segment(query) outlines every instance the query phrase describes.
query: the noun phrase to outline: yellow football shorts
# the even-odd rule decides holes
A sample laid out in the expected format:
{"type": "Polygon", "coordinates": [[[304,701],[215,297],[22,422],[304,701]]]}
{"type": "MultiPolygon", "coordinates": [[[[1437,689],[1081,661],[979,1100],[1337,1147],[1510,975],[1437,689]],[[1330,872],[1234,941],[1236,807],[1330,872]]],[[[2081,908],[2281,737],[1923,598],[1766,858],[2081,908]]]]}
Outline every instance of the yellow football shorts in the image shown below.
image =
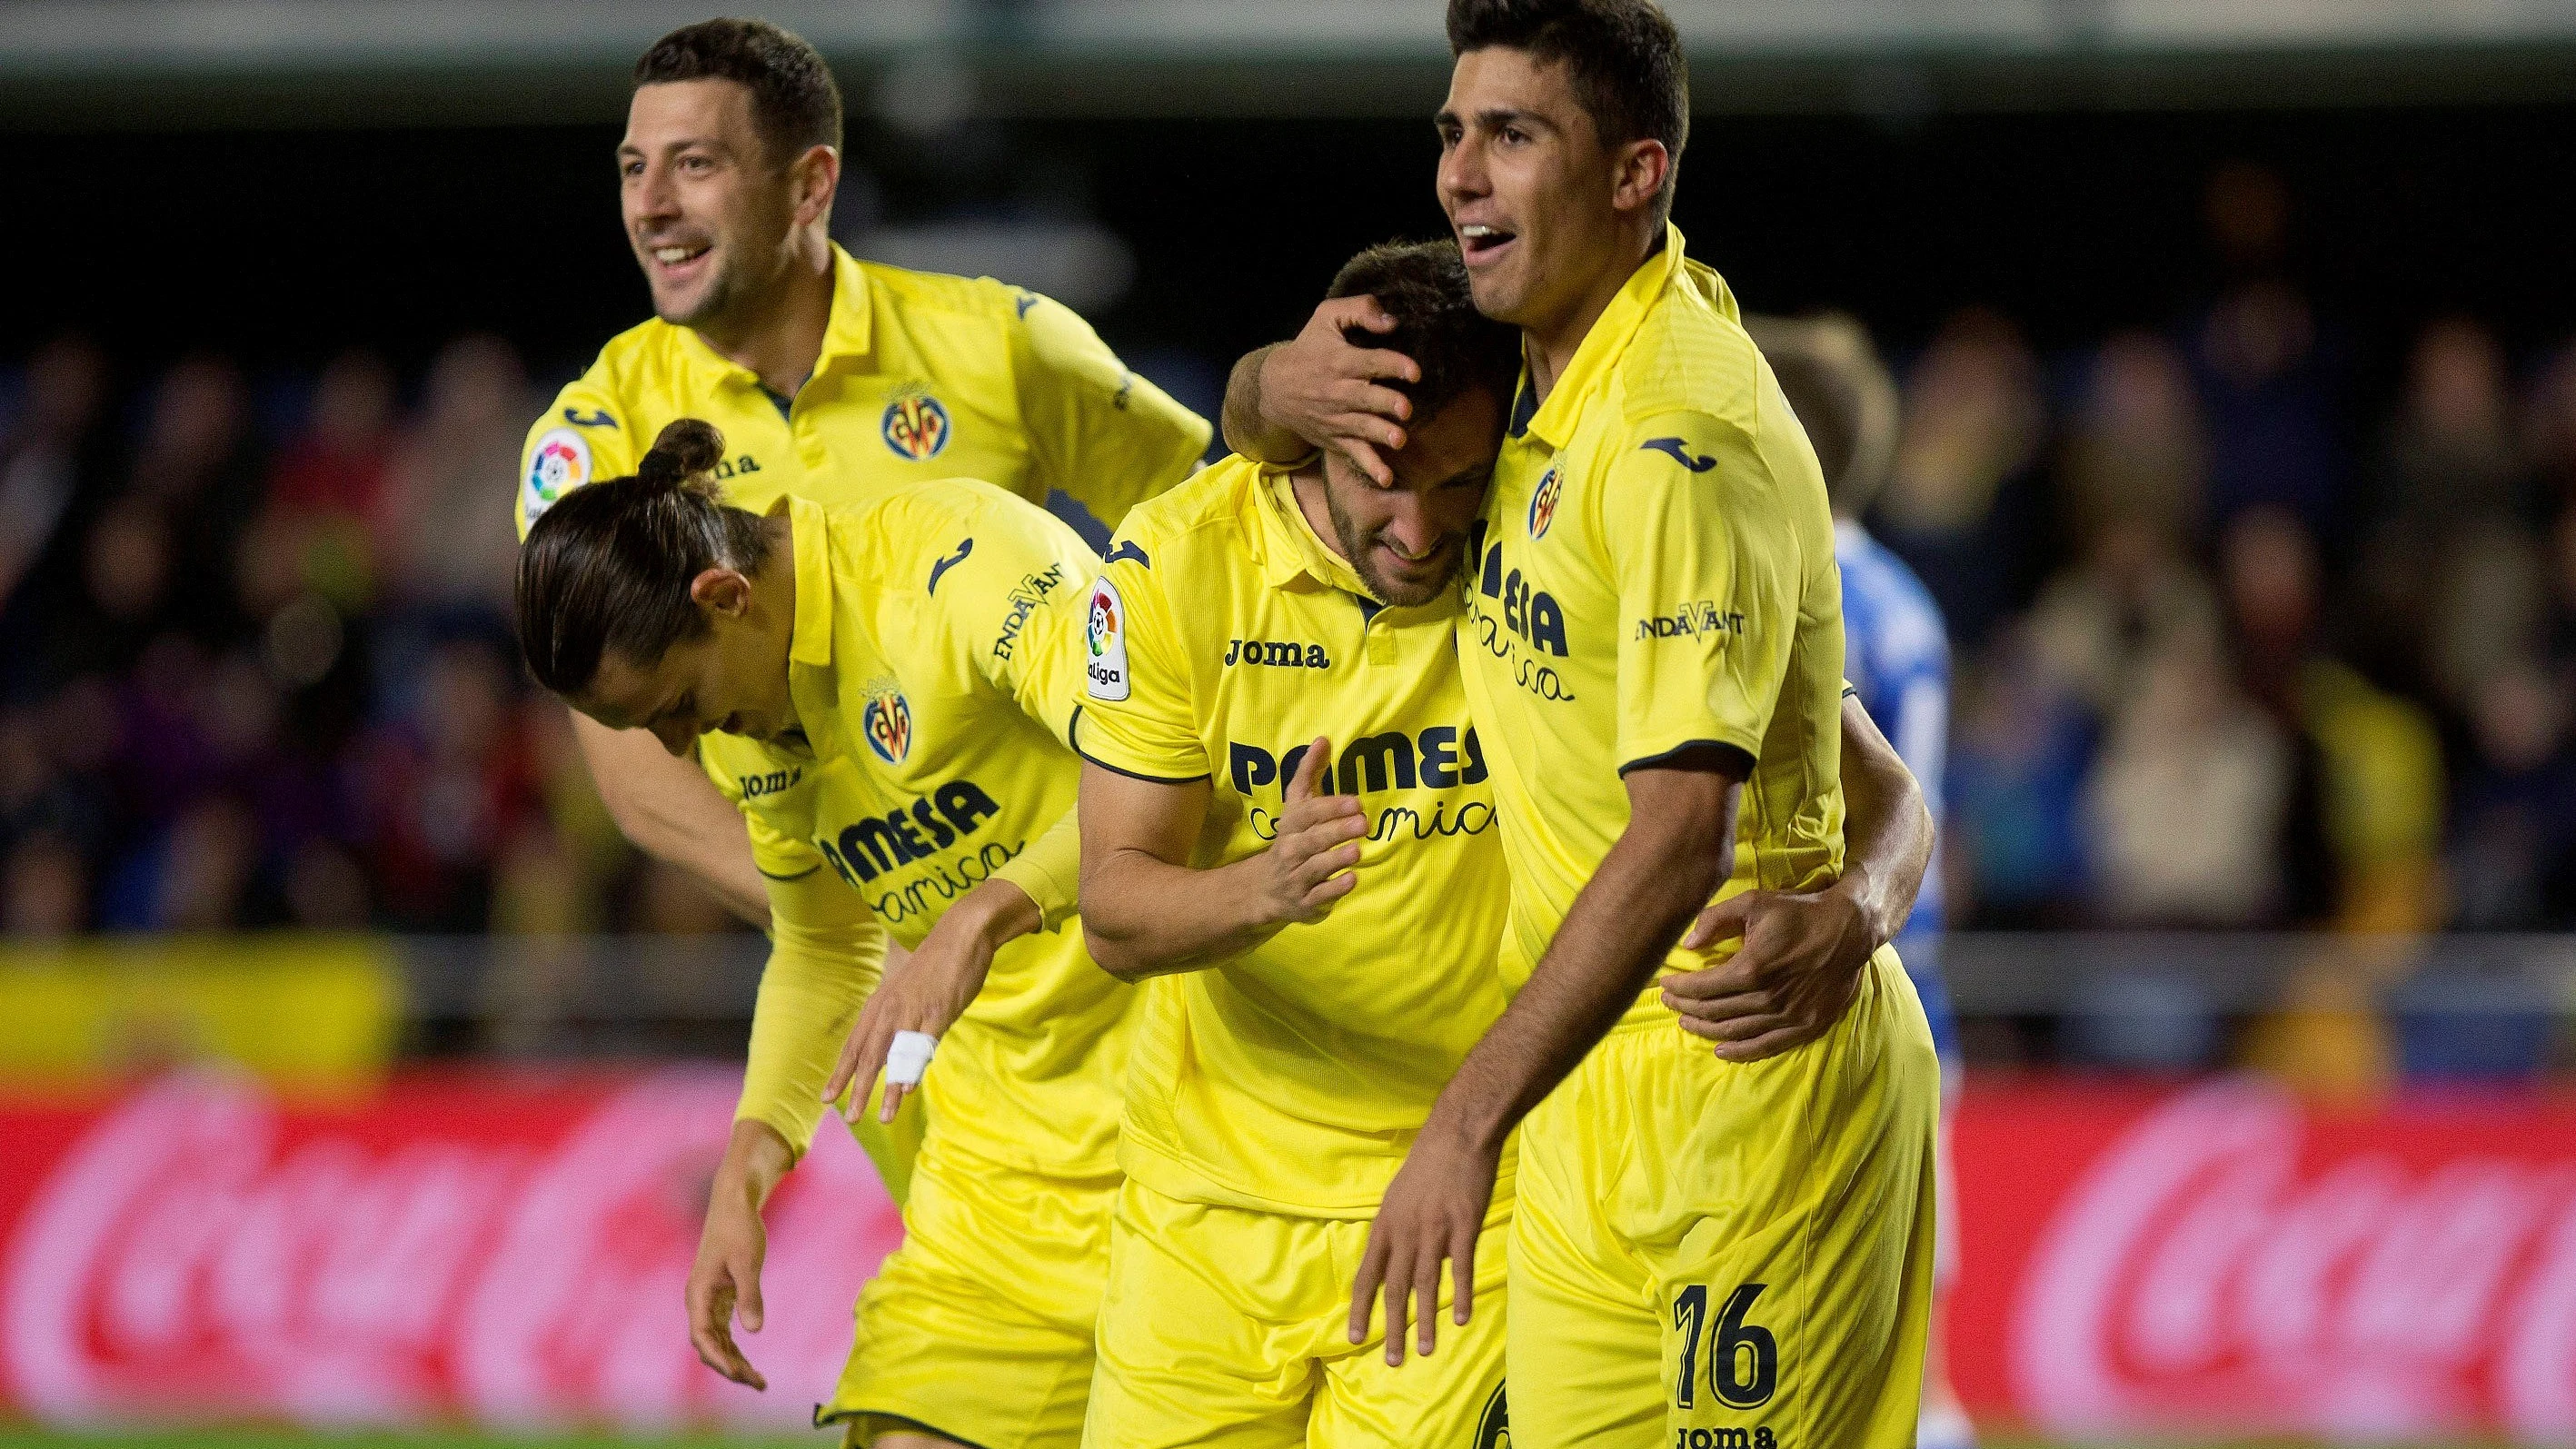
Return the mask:
{"type": "Polygon", "coordinates": [[[864,1447],[889,1431],[925,1431],[981,1449],[1077,1449],[1093,1372],[1093,1341],[1109,1259],[1109,1224],[1120,1176],[1065,1178],[1036,1175],[984,1159],[933,1131],[922,1142],[911,1167],[904,1240],[859,1295],[852,1352],[835,1394],[815,1411],[815,1424],[845,1423],[844,1444],[864,1447]]]}
{"type": "MultiPolygon", "coordinates": [[[[926,1129],[925,1092],[917,1090],[905,1096],[892,1123],[880,1123],[876,1118],[883,1097],[872,1098],[863,1112],[836,1113],[836,1121],[847,1116],[846,1130],[875,1166],[892,1202],[900,1208],[909,1201],[911,1177],[926,1129]]],[[[845,1092],[839,1106],[851,1109],[855,1088],[845,1092]]]]}
{"type": "Polygon", "coordinates": [[[1180,1201],[1130,1181],[1120,1191],[1111,1237],[1109,1278],[1086,1449],[1157,1449],[1220,1444],[1228,1449],[1361,1449],[1497,1449],[1509,1443],[1503,1389],[1509,1203],[1496,1206],[1479,1239],[1472,1318],[1464,1327],[1451,1322],[1445,1277],[1433,1353],[1391,1368],[1384,1360],[1382,1309],[1364,1344],[1347,1339],[1352,1280],[1365,1252],[1369,1222],[1298,1217],[1180,1201]]]}
{"type": "Polygon", "coordinates": [[[1512,1246],[1508,1352],[1516,1449],[1912,1449],[1933,1277],[1938,1066],[1920,1003],[1891,949],[1880,950],[1845,1018],[1817,1042],[1755,1065],[1727,1065],[1667,1020],[1620,1027],[1524,1121],[1512,1246]]]}

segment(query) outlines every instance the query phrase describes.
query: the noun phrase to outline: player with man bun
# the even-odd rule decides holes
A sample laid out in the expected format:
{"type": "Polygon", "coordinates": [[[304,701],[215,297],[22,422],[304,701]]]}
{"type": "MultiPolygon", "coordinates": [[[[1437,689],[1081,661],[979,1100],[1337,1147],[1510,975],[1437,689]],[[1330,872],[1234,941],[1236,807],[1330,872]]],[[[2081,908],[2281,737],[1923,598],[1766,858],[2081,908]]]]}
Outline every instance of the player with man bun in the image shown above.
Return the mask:
{"type": "Polygon", "coordinates": [[[825,1111],[855,1081],[851,1115],[866,1112],[882,1064],[889,1118],[913,1080],[931,1106],[904,1214],[906,1238],[862,1293],[850,1366],[819,1417],[848,1422],[851,1444],[1066,1449],[1079,1442],[1117,1171],[1113,1155],[1132,992],[1092,964],[1076,921],[1078,761],[1064,741],[1080,691],[1083,609],[1097,559],[1065,523],[995,487],[966,479],[923,482],[838,510],[788,495],[757,514],[724,502],[709,472],[729,451],[709,424],[684,419],[666,427],[633,476],[577,489],[537,519],[521,555],[517,587],[518,634],[532,675],[591,721],[648,734],[674,756],[717,738],[716,780],[746,823],[776,942],[757,1001],[741,1112],[713,1200],[690,1324],[701,1357],[737,1382],[766,1386],[733,1342],[731,1318],[759,1327],[760,1210],[825,1111]],[[911,950],[908,961],[881,971],[884,931],[911,950]]]}

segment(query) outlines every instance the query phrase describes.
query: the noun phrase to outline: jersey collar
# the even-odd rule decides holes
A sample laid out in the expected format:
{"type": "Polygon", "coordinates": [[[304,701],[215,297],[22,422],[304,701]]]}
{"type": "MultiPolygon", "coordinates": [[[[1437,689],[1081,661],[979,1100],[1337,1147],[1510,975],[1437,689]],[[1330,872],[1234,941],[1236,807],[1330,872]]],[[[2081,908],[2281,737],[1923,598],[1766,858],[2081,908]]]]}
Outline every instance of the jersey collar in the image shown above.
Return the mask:
{"type": "Polygon", "coordinates": [[[1263,580],[1273,588],[1286,588],[1302,575],[1314,583],[1378,603],[1353,568],[1318,537],[1295,497],[1292,470],[1263,469],[1256,490],[1256,506],[1261,518],[1263,580]]]}
{"type": "Polygon", "coordinates": [[[786,496],[791,530],[796,593],[790,652],[790,664],[827,668],[832,664],[832,642],[834,619],[833,578],[830,566],[830,519],[823,506],[791,494],[786,496]]]}
{"type": "Polygon", "coordinates": [[[1590,392],[1615,370],[1628,342],[1653,306],[1662,298],[1684,265],[1684,239],[1676,226],[1667,221],[1663,247],[1639,266],[1597,319],[1547,397],[1528,421],[1527,429],[1559,451],[1568,445],[1590,392]]]}
{"type": "MultiPolygon", "coordinates": [[[[813,374],[819,376],[837,361],[855,361],[867,357],[872,341],[871,289],[863,265],[836,242],[831,244],[834,268],[834,291],[825,334],[813,374]]],[[[717,370],[719,376],[758,388],[763,386],[755,373],[723,355],[695,329],[683,327],[696,357],[717,370]]]]}
{"type": "Polygon", "coordinates": [[[862,264],[836,242],[831,244],[834,258],[834,294],[827,329],[816,365],[817,376],[837,360],[857,360],[868,356],[872,343],[872,303],[870,283],[862,264]]]}

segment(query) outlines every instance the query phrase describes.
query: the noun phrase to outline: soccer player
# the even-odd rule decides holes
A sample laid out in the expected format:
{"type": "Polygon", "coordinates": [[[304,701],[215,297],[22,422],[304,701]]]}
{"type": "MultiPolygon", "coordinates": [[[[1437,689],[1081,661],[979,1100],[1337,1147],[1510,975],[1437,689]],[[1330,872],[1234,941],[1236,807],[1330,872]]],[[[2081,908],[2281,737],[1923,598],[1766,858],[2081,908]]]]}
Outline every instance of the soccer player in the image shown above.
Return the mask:
{"type": "MultiPolygon", "coordinates": [[[[1042,504],[1059,488],[1113,529],[1131,504],[1185,478],[1207,448],[1209,425],[1123,365],[1076,314],[1049,299],[997,282],[918,273],[857,260],[830,240],[828,224],[841,164],[842,100],[825,62],[804,40],[759,20],[713,19],[671,31],[638,60],[626,133],[617,150],[623,226],[651,293],[655,318],[613,339],[530,429],[517,497],[521,529],[588,479],[632,473],[647,443],[679,416],[711,420],[729,441],[713,473],[728,500],[758,512],[783,493],[843,505],[913,478],[976,477],[1042,504]]],[[[749,920],[761,921],[767,903],[737,816],[689,762],[668,757],[647,737],[576,718],[576,735],[612,816],[640,848],[692,870],[749,920]]]]}
{"type": "MultiPolygon", "coordinates": [[[[1848,316],[1830,315],[1809,319],[1751,318],[1749,327],[1818,454],[1835,519],[1836,556],[1842,578],[1846,674],[1866,710],[1887,729],[1936,818],[1940,815],[1949,710],[1950,659],[1944,621],[1926,589],[1905,564],[1870,535],[1860,520],[1885,481],[1897,438],[1897,390],[1864,330],[1848,316]]],[[[1937,868],[1930,873],[1894,943],[1922,1002],[1942,1067],[1943,1123],[1936,1156],[1938,1195],[1934,1297],[1916,1449],[1975,1449],[1975,1431],[1950,1380],[1946,1352],[1946,1297],[1957,1270],[1958,1234],[1949,1123],[1958,1098],[1962,1064],[1956,1022],[1938,960],[1943,905],[1937,868]]]]}
{"type": "Polygon", "coordinates": [[[1501,1284],[1510,1195],[1506,1181],[1485,1213],[1474,1295],[1484,1310],[1417,1369],[1393,1368],[1376,1341],[1350,1338],[1347,1287],[1379,1200],[1439,1089],[1507,1000],[1494,962],[1508,897],[1485,761],[1456,664],[1457,576],[1489,477],[1518,366],[1512,330],[1477,314],[1454,243],[1372,247],[1340,269],[1331,296],[1372,296],[1419,373],[1404,389],[1421,416],[1382,489],[1335,453],[1279,467],[1232,456],[1130,514],[1092,596],[1089,682],[1074,741],[1083,756],[1081,914],[1098,962],[1121,978],[1151,980],[1128,1079],[1109,1275],[1087,1443],[1094,1449],[1195,1445],[1473,1446],[1494,1443],[1504,1419],[1501,1284]]]}
{"type": "MultiPolygon", "coordinates": [[[[1519,994],[1440,1095],[1382,1203],[1354,1291],[1431,1302],[1442,1274],[1469,1271],[1506,1139],[1520,1125],[1507,1335],[1518,1445],[1902,1446],[1914,1438],[1930,1283],[1938,1071],[1920,1005],[1887,939],[1901,919],[1848,906],[1828,959],[1861,969],[1804,973],[1794,1010],[1756,1013],[1738,1063],[1696,1049],[1672,1028],[1659,971],[1703,963],[1671,950],[1712,893],[1777,904],[1828,895],[1846,868],[1837,730],[1843,638],[1830,513],[1816,459],[1716,273],[1689,260],[1667,214],[1688,119],[1686,61],[1671,23],[1647,0],[1451,0],[1447,25],[1456,64],[1440,127],[1439,196],[1462,247],[1479,309],[1522,328],[1526,372],[1474,542],[1460,642],[1471,709],[1493,776],[1514,897],[1501,962],[1519,994]]],[[[1762,907],[1742,906],[1748,945],[1760,945],[1762,907]]]]}
{"type": "MultiPolygon", "coordinates": [[[[1005,1449],[1078,1443],[1106,1256],[1130,991],[1091,964],[1073,920],[1079,763],[1063,740],[1077,701],[1081,614],[1096,559],[1068,526],[1018,498],[973,480],[928,481],[837,510],[789,495],[759,515],[720,502],[710,472],[729,452],[713,427],[686,419],[668,427],[632,478],[594,484],[562,500],[533,527],[520,561],[517,622],[531,673],[581,713],[611,728],[640,730],[676,756],[712,729],[733,737],[719,779],[742,813],[764,882],[776,942],[756,1010],[742,1114],[727,1161],[741,1198],[719,1189],[710,1214],[757,1213],[825,1109],[854,1080],[860,1111],[898,1031],[938,1038],[929,1126],[914,1167],[903,1242],[862,1293],[849,1370],[817,1419],[849,1422],[847,1442],[910,1449],[953,1443],[1005,1449]],[[879,984],[879,925],[912,950],[879,984]]],[[[759,1323],[757,1252],[693,1312],[693,1338],[711,1367],[764,1387],[733,1341],[727,1317],[738,1296],[749,1328],[759,1323]]],[[[912,1073],[887,1068],[886,1114],[912,1073]]]]}
{"type": "MultiPolygon", "coordinates": [[[[517,498],[522,533],[561,497],[592,479],[634,472],[648,441],[680,416],[713,420],[728,442],[712,473],[727,500],[758,512],[783,495],[851,505],[917,479],[974,476],[1038,503],[1060,488],[1113,527],[1129,505],[1184,478],[1207,447],[1208,425],[1122,365],[1081,319],[1055,302],[997,282],[923,274],[859,261],[831,241],[827,227],[840,168],[841,98],[827,66],[805,41],[762,21],[718,18],[671,31],[640,58],[618,161],[623,227],[651,293],[655,318],[617,336],[531,427],[517,498]]],[[[576,713],[575,736],[619,828],[643,850],[692,870],[747,920],[767,922],[770,901],[739,815],[696,763],[666,754],[646,732],[614,730],[576,713]]],[[[727,1154],[688,1294],[695,1323],[720,1287],[757,1271],[761,1244],[744,1153],[727,1154]]],[[[917,1107],[888,1125],[865,1113],[851,1128],[902,1203],[922,1123],[917,1107]]],[[[706,771],[744,775],[720,758],[735,747],[718,734],[704,745],[706,771]]],[[[762,1130],[747,1104],[737,1134],[762,1130]]]]}

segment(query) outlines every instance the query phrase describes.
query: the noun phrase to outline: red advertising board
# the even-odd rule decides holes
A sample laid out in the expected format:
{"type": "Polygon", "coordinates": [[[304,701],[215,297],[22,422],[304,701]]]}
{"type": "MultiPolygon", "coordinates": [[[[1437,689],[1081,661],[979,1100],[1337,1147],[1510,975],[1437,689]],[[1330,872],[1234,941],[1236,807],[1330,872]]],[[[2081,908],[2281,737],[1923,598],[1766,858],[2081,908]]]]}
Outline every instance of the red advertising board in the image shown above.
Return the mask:
{"type": "Polygon", "coordinates": [[[2421,1093],[2363,1111],[2321,1111],[2259,1083],[2222,1082],[2158,1091],[2025,1083],[1971,1090],[1955,1127],[1964,1263],[1951,1318],[1958,1377],[1974,1406],[2067,1437],[2117,1437],[2147,1430],[2297,1433],[2363,1444],[2476,1434],[2535,1444],[2576,1444],[2576,1101],[2519,1092],[2421,1093]]]}
{"type": "MultiPolygon", "coordinates": [[[[721,1153],[734,1086],[730,1073],[681,1069],[618,1075],[410,1075],[360,1106],[283,1105],[245,1078],[178,1078],[97,1105],[0,1108],[0,1411],[65,1423],[145,1417],[255,1417],[325,1425],[459,1419],[498,1425],[800,1424],[839,1372],[857,1290],[900,1230],[864,1156],[830,1126],[773,1205],[765,1332],[743,1342],[774,1387],[766,1396],[725,1383],[695,1363],[680,1304],[708,1176],[721,1153]]],[[[2071,1438],[2116,1438],[2160,1431],[2294,1432],[2362,1442],[2469,1435],[2576,1444],[2576,1101],[2520,1094],[2418,1095],[2363,1112],[2323,1112],[2249,1082],[2129,1089],[2028,1079],[1972,1087],[1956,1127],[1964,1259],[1951,1319],[1959,1379],[1979,1412],[2071,1438]]]]}
{"type": "Polygon", "coordinates": [[[686,1069],[614,1076],[413,1076],[357,1108],[284,1107],[247,1078],[180,1077],[90,1109],[0,1107],[0,1377],[7,1410],[59,1423],[144,1417],[256,1417],[323,1425],[463,1419],[494,1424],[600,1423],[642,1429],[709,1420],[801,1425],[836,1377],[849,1347],[855,1291],[899,1237],[899,1222],[863,1154],[831,1124],[772,1206],[764,1332],[742,1342],[774,1386],[766,1396],[725,1382],[699,1365],[687,1343],[681,1299],[710,1175],[725,1146],[735,1076],[686,1069]]]}

